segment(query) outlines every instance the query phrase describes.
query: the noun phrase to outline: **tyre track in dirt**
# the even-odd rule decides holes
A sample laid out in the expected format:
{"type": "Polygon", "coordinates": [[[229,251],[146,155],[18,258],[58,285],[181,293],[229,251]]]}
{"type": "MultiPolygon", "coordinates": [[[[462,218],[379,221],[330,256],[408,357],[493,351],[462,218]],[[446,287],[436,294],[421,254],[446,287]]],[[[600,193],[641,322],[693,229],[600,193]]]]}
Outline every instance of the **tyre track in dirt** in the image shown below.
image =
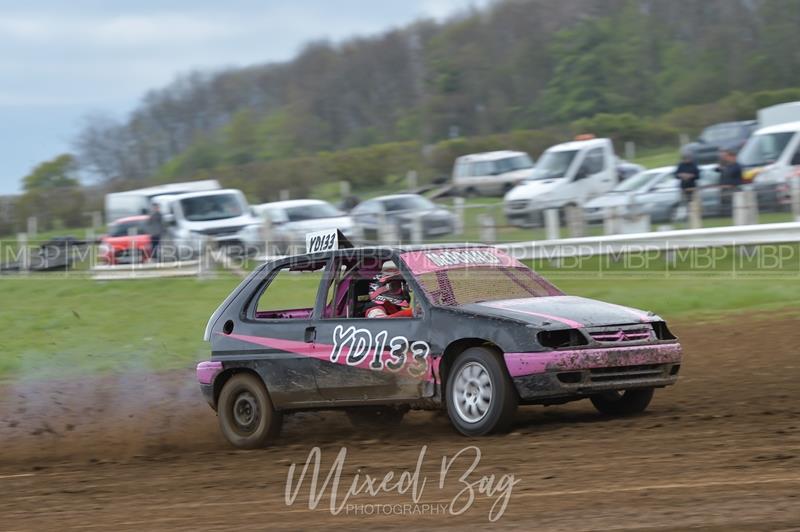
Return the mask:
{"type": "MultiPolygon", "coordinates": [[[[188,371],[166,375],[110,377],[81,383],[52,382],[44,393],[29,383],[2,388],[0,411],[4,450],[0,458],[0,521],[6,530],[93,528],[126,530],[157,529],[270,529],[378,527],[391,529],[487,527],[489,510],[496,498],[479,497],[473,507],[462,515],[383,515],[331,514],[326,497],[315,510],[309,510],[307,488],[290,507],[283,498],[290,464],[304,463],[312,446],[321,447],[325,474],[342,446],[347,448],[342,487],[357,474],[381,477],[390,471],[413,470],[423,445],[427,447],[420,474],[429,480],[420,502],[432,505],[451,501],[461,488],[456,475],[448,476],[443,490],[437,489],[442,459],[471,444],[479,447],[483,457],[471,477],[513,474],[517,480],[502,519],[490,526],[536,530],[644,529],[661,530],[777,530],[800,526],[800,330],[794,317],[777,315],[757,321],[726,320],[698,324],[678,323],[674,327],[686,349],[679,385],[658,392],[646,415],[615,420],[600,415],[585,401],[560,407],[523,407],[511,434],[470,440],[456,435],[440,413],[414,412],[395,430],[359,432],[339,413],[307,413],[290,417],[278,445],[255,452],[232,451],[219,436],[212,412],[203,404],[188,371]]],[[[357,504],[393,504],[410,502],[410,496],[392,493],[351,499],[357,504]]]]}

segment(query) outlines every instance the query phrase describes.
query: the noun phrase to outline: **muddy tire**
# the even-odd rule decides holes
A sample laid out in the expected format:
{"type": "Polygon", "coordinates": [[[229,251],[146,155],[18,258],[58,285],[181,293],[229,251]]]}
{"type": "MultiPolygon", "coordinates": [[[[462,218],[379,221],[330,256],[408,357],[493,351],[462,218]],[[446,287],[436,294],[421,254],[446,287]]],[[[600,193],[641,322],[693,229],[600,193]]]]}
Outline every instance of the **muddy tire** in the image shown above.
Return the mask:
{"type": "Polygon", "coordinates": [[[390,427],[398,425],[402,422],[407,409],[385,406],[387,407],[361,408],[353,408],[346,411],[347,416],[351,423],[355,428],[368,430],[372,428],[381,427],[390,427]]]}
{"type": "Polygon", "coordinates": [[[220,394],[218,402],[218,418],[221,431],[227,440],[234,446],[241,449],[252,449],[264,447],[276,439],[282,426],[282,413],[275,411],[263,382],[254,374],[236,374],[226,382],[220,394]]]}
{"type": "Polygon", "coordinates": [[[615,416],[625,416],[638,414],[645,411],[652,399],[654,392],[654,388],[644,388],[629,390],[608,392],[590,397],[591,401],[597,410],[604,414],[615,416]]]}
{"type": "Polygon", "coordinates": [[[448,415],[454,427],[462,434],[468,436],[480,436],[496,432],[506,431],[511,427],[518,404],[516,391],[500,359],[494,351],[481,347],[476,347],[465,350],[456,360],[448,374],[445,392],[445,399],[448,415]]]}

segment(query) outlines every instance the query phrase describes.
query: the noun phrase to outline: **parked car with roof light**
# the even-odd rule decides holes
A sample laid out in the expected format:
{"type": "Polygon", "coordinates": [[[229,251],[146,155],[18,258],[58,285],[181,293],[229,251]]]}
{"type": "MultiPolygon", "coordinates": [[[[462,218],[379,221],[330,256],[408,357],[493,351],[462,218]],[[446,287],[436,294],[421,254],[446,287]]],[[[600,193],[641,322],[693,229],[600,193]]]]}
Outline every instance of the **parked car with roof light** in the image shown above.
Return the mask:
{"type": "Polygon", "coordinates": [[[524,152],[506,150],[466,155],[457,158],[454,165],[452,180],[457,192],[468,196],[501,196],[516,185],[531,176],[534,164],[530,156],[524,152]]]}
{"type": "Polygon", "coordinates": [[[340,230],[346,238],[352,240],[356,238],[356,229],[352,217],[325,201],[312,199],[298,199],[267,203],[254,206],[254,210],[262,219],[270,224],[270,238],[277,246],[279,253],[285,253],[298,246],[302,249],[305,247],[305,234],[334,229],[340,230]]]}
{"type": "Polygon", "coordinates": [[[454,232],[456,225],[456,218],[450,211],[417,194],[398,194],[378,197],[367,200],[355,207],[350,213],[356,225],[359,229],[360,236],[367,241],[381,241],[381,227],[384,223],[391,228],[401,240],[407,242],[411,240],[417,223],[422,238],[432,238],[447,235],[454,232]]]}
{"type": "Polygon", "coordinates": [[[617,161],[611,140],[606,138],[588,138],[580,137],[580,140],[560,144],[547,149],[539,159],[531,177],[507,193],[504,198],[504,211],[509,222],[513,225],[524,227],[543,224],[543,211],[549,209],[562,209],[569,206],[577,207],[613,188],[618,183],[619,177],[616,166],[617,161]]]}
{"type": "Polygon", "coordinates": [[[127,263],[140,263],[150,258],[152,250],[147,224],[149,217],[142,215],[123,218],[116,220],[109,225],[107,233],[101,237],[98,253],[98,258],[101,262],[111,265],[127,263]]]}
{"type": "Polygon", "coordinates": [[[568,296],[519,261],[493,247],[454,245],[336,249],[335,235],[311,237],[310,242],[319,252],[283,258],[261,265],[228,296],[208,321],[204,339],[210,343],[211,359],[196,366],[202,394],[217,413],[221,432],[233,446],[252,449],[275,441],[285,415],[297,411],[343,409],[354,423],[367,426],[400,422],[408,409],[445,409],[455,430],[469,437],[509,430],[519,404],[555,405],[588,398],[600,412],[610,415],[632,415],[646,410],[655,390],[676,383],[682,359],[681,346],[662,319],[653,313],[591,299],[568,296]],[[407,304],[402,316],[371,318],[369,310],[385,292],[385,283],[397,283],[392,290],[407,304]],[[292,303],[285,302],[286,289],[291,286],[292,303]]]}

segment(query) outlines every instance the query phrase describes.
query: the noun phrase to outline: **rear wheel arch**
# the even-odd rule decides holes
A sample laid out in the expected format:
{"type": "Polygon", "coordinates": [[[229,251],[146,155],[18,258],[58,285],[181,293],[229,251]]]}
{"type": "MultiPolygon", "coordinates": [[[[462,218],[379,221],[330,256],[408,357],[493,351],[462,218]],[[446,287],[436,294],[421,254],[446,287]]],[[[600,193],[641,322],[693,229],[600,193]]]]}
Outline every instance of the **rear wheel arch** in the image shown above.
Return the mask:
{"type": "Polygon", "coordinates": [[[259,379],[267,391],[267,395],[271,397],[269,389],[266,383],[259,373],[253,369],[237,367],[239,368],[233,368],[227,369],[222,372],[214,379],[213,388],[213,396],[215,408],[216,406],[217,408],[220,394],[226,383],[235,375],[245,373],[253,375],[259,379]]]}

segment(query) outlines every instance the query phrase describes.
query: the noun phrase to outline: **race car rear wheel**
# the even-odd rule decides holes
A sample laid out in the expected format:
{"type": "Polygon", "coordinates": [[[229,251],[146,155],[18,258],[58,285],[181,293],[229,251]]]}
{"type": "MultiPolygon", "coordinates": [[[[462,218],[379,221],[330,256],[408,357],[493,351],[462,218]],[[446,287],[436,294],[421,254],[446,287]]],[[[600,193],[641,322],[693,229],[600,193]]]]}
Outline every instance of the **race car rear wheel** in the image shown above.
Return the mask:
{"type": "Polygon", "coordinates": [[[356,408],[348,409],[346,413],[352,425],[357,428],[369,429],[377,427],[388,427],[400,424],[407,410],[389,406],[383,407],[374,407],[356,408]]]}
{"type": "Polygon", "coordinates": [[[483,347],[474,347],[466,350],[458,357],[448,375],[445,394],[448,414],[453,425],[461,433],[468,436],[478,436],[506,430],[511,426],[518,403],[516,392],[496,353],[483,347]]]}
{"type": "Polygon", "coordinates": [[[643,412],[648,406],[652,399],[654,392],[654,388],[642,388],[629,390],[611,391],[601,394],[592,396],[591,401],[595,408],[602,413],[609,415],[620,416],[637,414],[643,412]]]}
{"type": "Polygon", "coordinates": [[[282,424],[282,414],[274,410],[271,400],[264,385],[258,377],[251,374],[242,373],[233,376],[225,384],[220,394],[218,402],[218,415],[220,428],[226,439],[234,446],[243,449],[251,449],[263,447],[276,438],[280,431],[282,424]]]}

